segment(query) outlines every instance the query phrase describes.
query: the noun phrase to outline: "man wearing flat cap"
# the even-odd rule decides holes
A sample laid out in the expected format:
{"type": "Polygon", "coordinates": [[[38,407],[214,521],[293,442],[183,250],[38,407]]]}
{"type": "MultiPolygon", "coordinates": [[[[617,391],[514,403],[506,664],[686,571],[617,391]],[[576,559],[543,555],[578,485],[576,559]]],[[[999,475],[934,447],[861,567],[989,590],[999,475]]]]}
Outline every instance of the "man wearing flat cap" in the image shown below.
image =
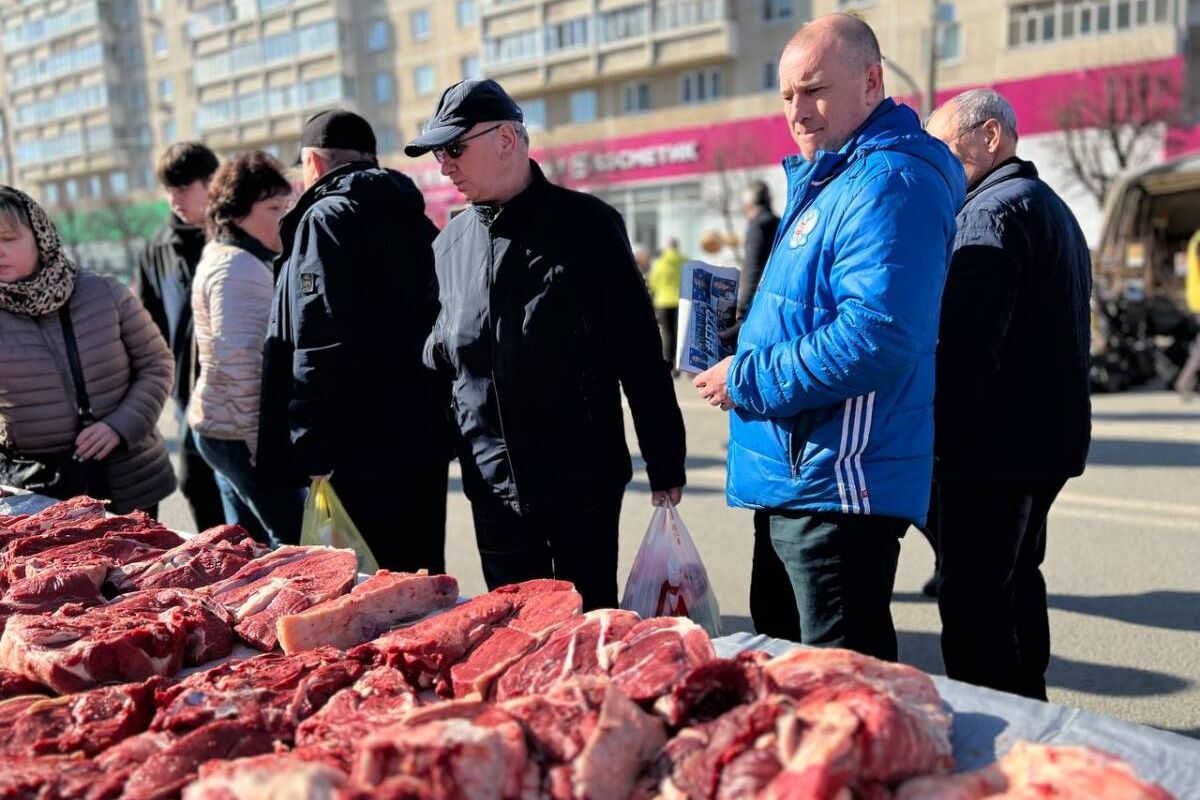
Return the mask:
{"type": "Polygon", "coordinates": [[[473,205],[449,223],[433,243],[442,309],[424,351],[425,364],[450,378],[464,488],[471,503],[485,579],[490,587],[543,576],[573,581],[587,609],[617,606],[618,523],[625,486],[633,475],[624,429],[621,390],[630,408],[654,503],[678,503],[684,483],[685,438],[683,424],[654,317],[620,214],[598,199],[551,184],[530,155],[521,109],[496,82],[466,80],[447,89],[425,131],[405,147],[409,157],[432,153],[446,176],[473,205]]]}
{"type": "Polygon", "coordinates": [[[313,116],[303,128],[300,153],[304,192],[282,222],[283,253],[276,259],[276,291],[265,350],[258,467],[267,480],[299,482],[331,474],[331,482],[383,569],[443,572],[448,461],[452,452],[446,415],[446,383],[424,369],[420,361],[424,341],[439,312],[431,246],[438,230],[425,215],[423,197],[409,178],[378,166],[374,133],[362,116],[334,109],[313,116]]]}

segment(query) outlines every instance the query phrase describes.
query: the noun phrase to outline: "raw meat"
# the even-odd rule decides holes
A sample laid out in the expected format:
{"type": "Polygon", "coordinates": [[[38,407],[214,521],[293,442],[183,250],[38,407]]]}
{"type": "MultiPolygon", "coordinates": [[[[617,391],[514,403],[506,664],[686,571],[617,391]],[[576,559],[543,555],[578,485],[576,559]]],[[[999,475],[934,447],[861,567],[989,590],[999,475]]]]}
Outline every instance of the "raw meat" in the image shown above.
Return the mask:
{"type": "Polygon", "coordinates": [[[0,601],[0,616],[6,617],[15,613],[35,613],[53,610],[66,603],[73,603],[85,607],[103,604],[106,600],[86,569],[65,569],[61,571],[45,572],[18,581],[9,586],[0,601]]]}
{"type": "Polygon", "coordinates": [[[284,546],[247,564],[230,578],[206,588],[205,592],[228,609],[235,619],[235,630],[244,641],[263,650],[272,650],[277,643],[276,621],[283,617],[300,612],[326,600],[345,594],[354,584],[357,574],[357,557],[353,550],[322,547],[284,546]]]}
{"type": "Polygon", "coordinates": [[[399,671],[389,667],[380,667],[367,672],[352,685],[339,691],[318,711],[299,725],[295,734],[296,753],[308,760],[321,760],[336,766],[346,772],[350,772],[355,744],[377,730],[398,722],[418,704],[416,694],[399,671]]]}
{"type": "Polygon", "coordinates": [[[1171,795],[1159,787],[1140,780],[1128,764],[1109,754],[1087,747],[1063,747],[1019,742],[998,762],[973,772],[956,775],[915,778],[901,785],[895,794],[895,800],[1060,800],[1172,800],[1171,795]]]}
{"type": "Polygon", "coordinates": [[[545,789],[552,799],[623,800],[630,796],[637,778],[649,761],[667,741],[661,721],[643,711],[604,677],[573,679],[559,684],[546,694],[516,699],[502,705],[503,710],[523,723],[536,747],[542,762],[548,766],[545,789]]]}
{"type": "Polygon", "coordinates": [[[27,536],[41,533],[62,525],[77,523],[84,520],[104,517],[106,502],[85,496],[78,496],[68,500],[55,503],[40,511],[26,516],[17,521],[8,523],[0,533],[0,547],[10,541],[27,536]]]}
{"type": "Polygon", "coordinates": [[[696,667],[716,657],[711,642],[705,630],[690,620],[682,617],[659,617],[638,622],[623,638],[610,674],[617,688],[637,703],[652,703],[668,692],[687,674],[696,667]]]}
{"type": "Polygon", "coordinates": [[[67,525],[61,525],[41,533],[22,537],[6,544],[0,552],[0,563],[6,564],[12,559],[29,556],[57,547],[114,536],[131,539],[155,547],[164,549],[177,546],[184,540],[143,512],[136,511],[127,515],[108,517],[93,517],[67,525]]]}
{"type": "Polygon", "coordinates": [[[88,610],[71,604],[51,613],[11,616],[0,639],[0,666],[63,693],[82,691],[103,682],[141,681],[155,675],[171,676],[184,664],[196,664],[227,655],[232,649],[231,619],[225,610],[188,590],[176,589],[153,592],[137,592],[88,610]]]}
{"type": "Polygon", "coordinates": [[[663,696],[654,704],[655,711],[672,726],[690,725],[709,721],[738,706],[749,703],[766,695],[769,689],[769,680],[762,666],[770,657],[758,651],[746,651],[731,659],[713,659],[696,667],[676,683],[669,694],[663,696]]]}
{"type": "Polygon", "coordinates": [[[108,575],[109,584],[118,592],[155,588],[200,588],[232,576],[248,562],[269,552],[269,548],[256,542],[243,527],[235,525],[222,525],[210,529],[165,552],[156,558],[113,568],[108,575]]]}
{"type": "Polygon", "coordinates": [[[287,754],[272,754],[223,762],[212,762],[200,768],[200,779],[186,787],[183,793],[183,800],[333,800],[341,795],[338,791],[349,787],[349,780],[344,773],[321,764],[311,763],[287,754]]]}
{"type": "Polygon", "coordinates": [[[438,677],[487,635],[493,625],[507,618],[515,607],[515,596],[487,593],[409,627],[393,631],[350,651],[349,656],[374,663],[385,663],[401,670],[413,685],[421,688],[433,686],[438,677]]]}
{"type": "Polygon", "coordinates": [[[513,613],[494,627],[463,657],[448,670],[443,670],[436,680],[436,692],[443,697],[487,698],[495,680],[520,659],[540,645],[563,623],[578,616],[582,606],[582,599],[569,582],[546,579],[541,579],[500,587],[493,595],[511,598],[515,605],[513,613]]]}
{"type": "Polygon", "coordinates": [[[0,742],[0,755],[12,757],[27,755],[46,755],[80,753],[91,756],[126,738],[146,729],[154,713],[154,684],[139,683],[101,687],[87,692],[55,698],[40,698],[24,707],[13,719],[2,722],[3,736],[0,742]]]}
{"type": "Polygon", "coordinates": [[[8,669],[0,668],[0,701],[10,698],[27,695],[39,695],[48,693],[48,688],[38,682],[33,681],[21,674],[8,669]]]}
{"type": "Polygon", "coordinates": [[[53,757],[27,757],[0,759],[0,798],[26,800],[112,800],[116,795],[101,793],[100,788],[105,776],[91,760],[72,757],[57,756],[53,757]]]}
{"type": "Polygon", "coordinates": [[[146,731],[124,740],[105,750],[93,759],[94,764],[102,773],[102,777],[93,788],[93,792],[99,796],[116,798],[120,796],[129,777],[153,756],[169,747],[178,737],[167,733],[151,731],[146,731]]]}
{"type": "Polygon", "coordinates": [[[115,566],[153,558],[162,554],[164,550],[132,539],[113,536],[51,548],[31,556],[10,559],[4,573],[7,585],[49,571],[57,572],[70,569],[83,571],[90,576],[97,587],[102,585],[110,569],[115,566]]]}
{"type": "Polygon", "coordinates": [[[223,720],[210,723],[179,738],[148,758],[142,765],[133,771],[126,782],[122,796],[123,800],[162,800],[176,796],[180,790],[195,778],[201,765],[214,759],[225,760],[264,754],[272,751],[273,743],[269,734],[240,720],[223,720]]]}
{"type": "Polygon", "coordinates": [[[348,649],[377,637],[401,622],[414,619],[454,604],[458,598],[458,585],[455,578],[445,575],[430,576],[426,570],[415,573],[396,573],[381,569],[346,595],[320,603],[298,614],[281,617],[276,624],[278,639],[285,653],[290,653],[325,645],[348,649]]]}
{"type": "Polygon", "coordinates": [[[514,697],[548,691],[555,684],[567,678],[588,675],[607,675],[613,664],[613,658],[620,641],[640,620],[636,614],[624,610],[600,609],[583,615],[565,623],[552,633],[544,645],[529,653],[507,670],[495,684],[496,699],[501,701],[514,697]]]}
{"type": "Polygon", "coordinates": [[[337,692],[355,681],[364,671],[362,666],[332,647],[319,649],[293,655],[267,653],[249,659],[222,664],[204,672],[193,674],[159,692],[156,699],[159,711],[150,727],[179,734],[195,730],[217,720],[232,719],[286,743],[292,743],[298,725],[317,711],[337,692]]]}
{"type": "Polygon", "coordinates": [[[379,795],[397,797],[466,798],[473,800],[515,800],[538,797],[539,770],[530,760],[523,729],[517,721],[499,709],[486,704],[452,701],[430,714],[421,708],[404,722],[382,730],[360,743],[351,777],[355,782],[369,788],[380,787],[379,795]]]}

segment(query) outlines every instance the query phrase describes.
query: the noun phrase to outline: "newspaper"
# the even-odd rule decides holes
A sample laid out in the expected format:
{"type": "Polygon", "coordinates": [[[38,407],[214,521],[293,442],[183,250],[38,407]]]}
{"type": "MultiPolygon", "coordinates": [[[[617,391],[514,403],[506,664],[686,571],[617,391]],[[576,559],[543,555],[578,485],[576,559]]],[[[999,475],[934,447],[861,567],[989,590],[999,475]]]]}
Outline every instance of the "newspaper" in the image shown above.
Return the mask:
{"type": "Polygon", "coordinates": [[[694,259],[683,266],[680,285],[679,330],[677,339],[676,366],[679,370],[690,373],[703,372],[734,353],[734,343],[722,344],[718,332],[734,324],[736,309],[739,270],[731,267],[719,267],[694,259]]]}

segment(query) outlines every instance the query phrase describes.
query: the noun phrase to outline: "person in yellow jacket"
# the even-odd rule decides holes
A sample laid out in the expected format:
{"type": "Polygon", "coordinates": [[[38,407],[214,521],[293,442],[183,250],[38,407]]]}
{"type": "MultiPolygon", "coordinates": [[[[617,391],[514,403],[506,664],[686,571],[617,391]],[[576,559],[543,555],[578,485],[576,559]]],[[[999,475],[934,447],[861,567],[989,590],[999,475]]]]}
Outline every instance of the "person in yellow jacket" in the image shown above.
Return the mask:
{"type": "MultiPolygon", "coordinates": [[[[1200,321],[1200,230],[1196,230],[1187,245],[1187,269],[1185,281],[1185,297],[1189,312],[1200,321]]],[[[1192,347],[1190,355],[1175,384],[1175,389],[1188,398],[1196,391],[1196,377],[1200,372],[1200,335],[1198,335],[1192,347]]]]}
{"type": "Polygon", "coordinates": [[[662,340],[664,357],[671,366],[676,375],[675,361],[679,298],[682,267],[686,260],[679,250],[679,241],[675,238],[670,238],[666,247],[651,265],[648,276],[648,283],[662,340]]]}

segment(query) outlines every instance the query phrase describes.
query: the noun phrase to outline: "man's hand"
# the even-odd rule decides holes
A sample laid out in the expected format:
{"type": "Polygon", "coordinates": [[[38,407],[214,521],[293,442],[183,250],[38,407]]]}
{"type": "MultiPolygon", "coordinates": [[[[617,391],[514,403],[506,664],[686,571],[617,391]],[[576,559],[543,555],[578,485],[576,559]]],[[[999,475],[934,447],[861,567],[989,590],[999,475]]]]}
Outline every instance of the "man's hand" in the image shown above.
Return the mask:
{"type": "Polygon", "coordinates": [[[107,423],[97,422],[81,430],[75,441],[76,449],[75,457],[80,461],[92,459],[102,460],[112,453],[120,443],[120,437],[107,423]]]}
{"type": "Polygon", "coordinates": [[[728,393],[727,375],[733,356],[726,358],[710,369],[697,375],[693,381],[693,385],[699,390],[700,397],[713,406],[725,411],[731,410],[735,405],[728,393]]]}
{"type": "Polygon", "coordinates": [[[677,506],[681,501],[683,487],[676,487],[667,490],[655,491],[652,492],[652,506],[659,506],[665,505],[668,503],[673,506],[677,506]]]}

